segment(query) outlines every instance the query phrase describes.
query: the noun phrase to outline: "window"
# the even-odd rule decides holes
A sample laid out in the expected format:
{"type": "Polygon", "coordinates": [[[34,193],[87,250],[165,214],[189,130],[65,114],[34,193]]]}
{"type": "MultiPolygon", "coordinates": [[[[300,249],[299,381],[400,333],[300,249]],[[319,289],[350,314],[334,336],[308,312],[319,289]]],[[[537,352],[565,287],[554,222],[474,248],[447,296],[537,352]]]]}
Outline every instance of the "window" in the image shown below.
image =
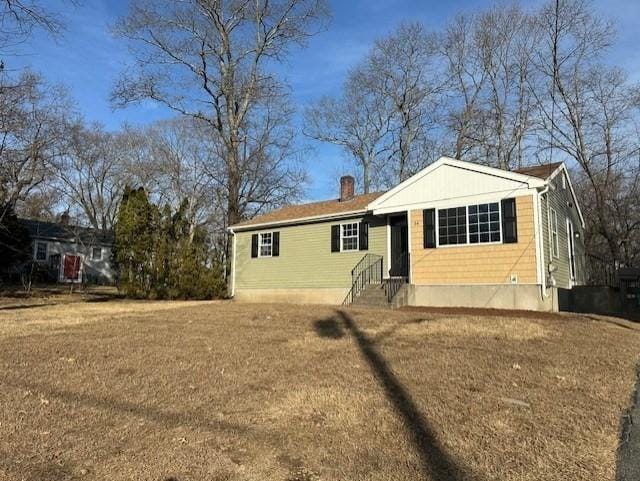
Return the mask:
{"type": "Polygon", "coordinates": [[[259,233],[259,257],[272,257],[273,237],[271,231],[266,233],[259,233]]]}
{"type": "Polygon", "coordinates": [[[558,229],[557,214],[555,210],[551,208],[550,215],[550,221],[551,225],[550,228],[551,242],[552,256],[558,259],[559,255],[559,246],[558,229]]]}
{"type": "Polygon", "coordinates": [[[94,260],[101,260],[102,258],[102,248],[100,247],[94,247],[92,248],[92,252],[91,259],[94,260]]]}
{"type": "Polygon", "coordinates": [[[46,242],[42,242],[38,241],[37,243],[36,241],[36,251],[35,256],[36,260],[41,261],[43,261],[47,259],[48,244],[46,242]]]}
{"type": "Polygon", "coordinates": [[[439,227],[438,231],[439,235],[439,245],[444,245],[467,244],[466,215],[466,207],[455,207],[457,208],[439,209],[438,212],[438,222],[439,227]]]}
{"type": "Polygon", "coordinates": [[[341,251],[356,251],[359,249],[358,240],[358,229],[359,225],[356,221],[356,223],[351,223],[341,224],[341,251]]]}
{"type": "Polygon", "coordinates": [[[438,245],[443,246],[450,245],[471,244],[501,242],[500,203],[491,203],[443,209],[438,209],[438,245]]]}
{"type": "Polygon", "coordinates": [[[499,203],[494,203],[474,205],[468,207],[469,217],[469,242],[473,244],[480,243],[501,242],[501,233],[500,212],[499,203]]]}
{"type": "Polygon", "coordinates": [[[575,252],[574,236],[575,234],[573,225],[569,218],[567,218],[567,243],[569,259],[570,271],[570,277],[573,282],[576,277],[575,252]]]}

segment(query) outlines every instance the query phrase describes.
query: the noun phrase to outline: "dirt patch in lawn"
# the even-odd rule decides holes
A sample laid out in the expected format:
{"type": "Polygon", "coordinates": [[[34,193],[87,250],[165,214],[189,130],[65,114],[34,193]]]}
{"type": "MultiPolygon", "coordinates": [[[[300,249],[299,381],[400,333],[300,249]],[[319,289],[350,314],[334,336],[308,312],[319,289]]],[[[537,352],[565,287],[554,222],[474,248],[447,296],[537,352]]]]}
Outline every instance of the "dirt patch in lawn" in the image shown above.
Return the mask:
{"type": "Polygon", "coordinates": [[[246,305],[223,302],[191,303],[122,301],[51,306],[0,312],[0,479],[259,480],[524,480],[613,480],[620,414],[628,403],[640,346],[640,332],[596,318],[573,316],[482,316],[456,312],[343,310],[320,306],[246,305]]]}

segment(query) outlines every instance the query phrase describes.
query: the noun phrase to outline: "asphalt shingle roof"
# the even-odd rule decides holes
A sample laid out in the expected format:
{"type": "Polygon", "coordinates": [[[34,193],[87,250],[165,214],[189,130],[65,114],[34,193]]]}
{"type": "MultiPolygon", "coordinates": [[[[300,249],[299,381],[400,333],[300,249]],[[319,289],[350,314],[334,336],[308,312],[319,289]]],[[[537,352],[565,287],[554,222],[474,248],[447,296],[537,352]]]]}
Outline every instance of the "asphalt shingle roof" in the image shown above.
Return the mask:
{"type": "Polygon", "coordinates": [[[30,219],[19,219],[28,231],[32,238],[43,238],[77,243],[112,245],[114,240],[112,231],[96,230],[96,229],[30,219]]]}

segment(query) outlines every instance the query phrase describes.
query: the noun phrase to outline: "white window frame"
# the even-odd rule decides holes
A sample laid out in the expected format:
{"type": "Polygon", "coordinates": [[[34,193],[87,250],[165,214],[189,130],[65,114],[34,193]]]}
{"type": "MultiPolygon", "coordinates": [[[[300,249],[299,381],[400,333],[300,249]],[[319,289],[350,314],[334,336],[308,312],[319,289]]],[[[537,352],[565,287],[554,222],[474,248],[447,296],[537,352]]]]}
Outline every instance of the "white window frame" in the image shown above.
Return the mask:
{"type": "Polygon", "coordinates": [[[268,232],[263,232],[258,234],[258,257],[263,257],[268,258],[273,256],[273,232],[272,231],[268,232]],[[262,249],[263,245],[265,247],[269,247],[269,254],[263,254],[262,249]],[[262,242],[268,235],[269,241],[268,243],[262,242]]]}
{"type": "Polygon", "coordinates": [[[550,208],[550,217],[549,221],[550,225],[550,236],[551,252],[552,258],[559,259],[560,255],[559,244],[559,237],[557,212],[554,208],[550,208]]]}
{"type": "Polygon", "coordinates": [[[91,260],[94,261],[101,261],[103,258],[103,248],[99,246],[93,246],[91,249],[91,260]],[[96,249],[99,249],[99,255],[98,257],[94,256],[94,253],[96,249]]]}
{"type": "Polygon", "coordinates": [[[34,256],[34,260],[39,261],[47,261],[49,255],[48,242],[44,241],[36,241],[35,243],[34,256]],[[44,245],[45,247],[45,256],[43,259],[39,259],[38,256],[38,246],[40,245],[44,245]]]}
{"type": "Polygon", "coordinates": [[[569,264],[569,276],[572,283],[574,283],[576,278],[576,271],[577,269],[575,259],[575,239],[574,237],[575,233],[573,224],[571,220],[567,217],[566,221],[567,233],[567,248],[569,264]]]}
{"type": "Polygon", "coordinates": [[[448,206],[440,207],[435,209],[436,213],[435,217],[436,227],[436,248],[473,247],[487,245],[503,244],[502,208],[502,204],[500,200],[493,200],[495,201],[478,202],[480,203],[469,204],[462,206],[458,204],[447,207],[448,206]],[[477,206],[485,204],[490,204],[493,203],[498,203],[499,223],[499,228],[500,240],[496,241],[472,243],[470,241],[469,216],[469,206],[477,206]],[[445,210],[449,208],[456,208],[459,207],[465,207],[466,231],[466,243],[462,244],[449,244],[441,245],[440,242],[440,234],[439,236],[440,226],[439,220],[440,214],[440,210],[445,210]]]}
{"type": "Polygon", "coordinates": [[[356,221],[357,222],[346,222],[340,224],[340,252],[352,252],[359,251],[359,231],[360,223],[356,221]],[[348,249],[344,249],[344,239],[348,238],[351,239],[355,238],[356,240],[355,244],[355,248],[348,249]],[[352,225],[351,226],[355,225],[355,235],[345,236],[344,233],[344,226],[350,225],[352,225]]]}

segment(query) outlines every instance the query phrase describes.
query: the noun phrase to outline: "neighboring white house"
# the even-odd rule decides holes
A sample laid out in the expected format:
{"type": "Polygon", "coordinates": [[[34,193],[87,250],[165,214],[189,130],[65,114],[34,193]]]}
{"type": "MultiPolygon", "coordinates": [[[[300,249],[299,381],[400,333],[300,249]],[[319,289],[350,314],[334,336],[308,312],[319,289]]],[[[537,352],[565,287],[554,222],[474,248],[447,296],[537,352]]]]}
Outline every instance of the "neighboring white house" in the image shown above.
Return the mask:
{"type": "Polygon", "coordinates": [[[87,282],[92,283],[113,283],[115,279],[115,273],[112,264],[113,235],[111,232],[76,226],[69,225],[67,216],[63,214],[59,223],[54,223],[28,219],[19,219],[31,236],[32,244],[33,260],[43,268],[49,271],[51,280],[58,282],[73,283],[87,282]]]}

